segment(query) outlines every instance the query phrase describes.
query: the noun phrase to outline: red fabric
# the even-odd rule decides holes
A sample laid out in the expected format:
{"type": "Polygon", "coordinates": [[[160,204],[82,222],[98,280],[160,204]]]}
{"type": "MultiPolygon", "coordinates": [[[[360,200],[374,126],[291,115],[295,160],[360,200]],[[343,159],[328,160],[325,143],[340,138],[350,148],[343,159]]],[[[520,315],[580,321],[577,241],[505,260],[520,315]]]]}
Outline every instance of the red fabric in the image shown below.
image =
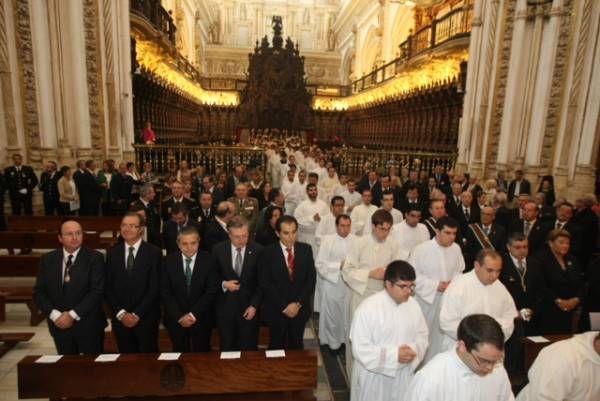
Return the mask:
{"type": "Polygon", "coordinates": [[[154,132],[151,128],[144,128],[143,133],[143,139],[144,143],[151,142],[155,142],[156,140],[156,136],[154,132]]]}
{"type": "Polygon", "coordinates": [[[286,248],[287,254],[288,273],[289,273],[290,280],[293,281],[294,277],[294,266],[295,260],[292,248],[286,248]]]}

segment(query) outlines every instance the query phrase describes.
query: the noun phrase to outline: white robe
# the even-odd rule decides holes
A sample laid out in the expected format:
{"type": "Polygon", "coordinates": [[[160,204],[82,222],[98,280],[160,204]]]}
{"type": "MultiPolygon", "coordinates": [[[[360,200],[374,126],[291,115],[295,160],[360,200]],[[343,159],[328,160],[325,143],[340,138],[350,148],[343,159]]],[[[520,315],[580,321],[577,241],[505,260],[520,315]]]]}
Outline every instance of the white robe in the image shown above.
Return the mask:
{"type": "Polygon", "coordinates": [[[354,360],[352,372],[351,391],[351,401],[403,401],[406,390],[415,370],[424,356],[428,343],[428,331],[427,326],[419,306],[411,296],[406,303],[397,304],[384,289],[364,300],[362,304],[356,310],[352,324],[350,335],[352,343],[352,352],[354,360]],[[398,350],[401,345],[408,345],[417,355],[411,363],[399,363],[398,358],[398,350]]]}
{"type": "Polygon", "coordinates": [[[355,236],[351,234],[344,238],[336,234],[323,236],[315,264],[318,273],[321,280],[321,290],[319,322],[319,339],[321,345],[328,344],[331,349],[337,349],[347,340],[348,314],[348,306],[350,298],[350,291],[344,281],[340,278],[342,261],[346,258],[347,251],[352,245],[355,236]]]}
{"type": "Polygon", "coordinates": [[[428,325],[430,342],[424,361],[428,361],[435,355],[443,350],[442,342],[443,336],[439,326],[439,317],[442,294],[436,290],[440,281],[450,281],[464,270],[465,266],[464,259],[460,248],[455,242],[449,247],[440,246],[435,238],[415,246],[407,261],[416,269],[416,298],[420,305],[428,325]]]}
{"type": "Polygon", "coordinates": [[[478,278],[474,270],[473,270],[455,278],[447,288],[442,298],[440,316],[440,328],[444,334],[443,347],[447,350],[455,348],[457,337],[457,331],[460,321],[465,317],[472,314],[486,314],[494,318],[501,326],[505,336],[505,341],[509,340],[514,328],[514,320],[518,315],[514,300],[504,285],[498,279],[489,285],[484,285],[478,278]]]}
{"type": "Polygon", "coordinates": [[[397,240],[402,251],[402,254],[405,255],[405,259],[407,259],[415,247],[421,243],[428,241],[430,237],[427,227],[423,224],[419,223],[414,227],[409,226],[405,220],[400,223],[394,225],[391,235],[397,240]]]}
{"type": "MultiPolygon", "coordinates": [[[[392,216],[393,220],[393,225],[399,224],[403,221],[403,217],[402,212],[394,208],[389,212],[392,216]]],[[[370,217],[365,223],[363,230],[363,235],[367,235],[371,233],[372,229],[372,225],[370,217]]]]}
{"type": "Polygon", "coordinates": [[[329,204],[331,199],[334,195],[335,188],[339,185],[339,181],[336,173],[332,179],[328,174],[321,180],[319,180],[318,187],[319,193],[323,195],[322,199],[329,204]]]}
{"type": "Polygon", "coordinates": [[[437,355],[428,363],[418,371],[411,381],[404,401],[515,401],[508,376],[502,364],[498,364],[490,373],[484,376],[479,376],[466,366],[455,350],[453,349],[437,355]]]}
{"type": "Polygon", "coordinates": [[[360,194],[356,191],[355,191],[351,193],[350,192],[346,190],[346,191],[342,192],[340,196],[344,197],[346,210],[347,210],[355,206],[360,204],[362,199],[360,194]]]}
{"type": "Polygon", "coordinates": [[[293,216],[296,208],[302,199],[299,196],[298,186],[298,182],[295,180],[291,182],[289,180],[286,176],[281,185],[281,191],[285,198],[285,208],[286,214],[293,216]]]}
{"type": "Polygon", "coordinates": [[[362,236],[364,228],[368,220],[370,220],[373,213],[378,210],[377,206],[370,204],[372,205],[366,206],[363,202],[359,205],[355,206],[350,215],[352,222],[352,232],[358,236],[362,236]]]}
{"type": "Polygon", "coordinates": [[[566,340],[560,341],[546,347],[539,353],[528,373],[529,383],[517,396],[517,401],[596,401],[600,400],[600,356],[594,349],[593,342],[598,332],[587,332],[566,340]]]}
{"type": "Polygon", "coordinates": [[[315,241],[318,248],[324,236],[331,235],[336,233],[336,227],[335,222],[336,218],[331,212],[329,214],[322,218],[317,227],[315,233],[315,241]]]}

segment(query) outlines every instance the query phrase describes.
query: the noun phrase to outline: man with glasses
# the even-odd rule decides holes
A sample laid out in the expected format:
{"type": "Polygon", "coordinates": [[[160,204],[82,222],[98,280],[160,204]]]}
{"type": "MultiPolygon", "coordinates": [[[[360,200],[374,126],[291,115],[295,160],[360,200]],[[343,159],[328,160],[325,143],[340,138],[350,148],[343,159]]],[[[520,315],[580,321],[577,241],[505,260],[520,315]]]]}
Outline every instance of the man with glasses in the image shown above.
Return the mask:
{"type": "Polygon", "coordinates": [[[46,316],[50,333],[53,338],[58,354],[64,355],[95,354],[102,354],[106,321],[102,308],[105,281],[103,256],[99,252],[82,246],[83,238],[83,230],[80,224],[73,220],[67,220],[61,225],[58,238],[63,247],[41,256],[39,271],[33,292],[34,301],[42,313],[46,316]]]}
{"type": "Polygon", "coordinates": [[[452,349],[439,354],[426,365],[415,375],[410,384],[404,401],[514,401],[509,378],[502,364],[505,338],[501,327],[491,316],[480,314],[466,316],[458,326],[458,342],[452,349]]]}
{"type": "Polygon", "coordinates": [[[364,300],[355,311],[350,332],[354,362],[352,372],[351,401],[374,401],[403,400],[409,383],[425,354],[428,343],[428,330],[426,322],[418,304],[411,296],[414,292],[416,275],[413,267],[404,261],[393,261],[386,268],[384,278],[384,289],[364,300]]]}
{"type": "Polygon", "coordinates": [[[127,212],[121,222],[120,231],[123,241],[115,246],[108,252],[106,266],[107,279],[106,284],[106,297],[111,310],[111,323],[120,353],[149,353],[158,352],[158,328],[160,316],[159,297],[159,278],[162,255],[161,249],[143,240],[143,233],[145,229],[145,222],[141,215],[135,212],[127,212]]]}
{"type": "Polygon", "coordinates": [[[468,315],[479,313],[484,313],[494,318],[501,325],[506,341],[511,337],[514,327],[514,320],[518,314],[513,298],[498,278],[502,269],[502,258],[499,253],[493,250],[483,249],[477,256],[473,270],[454,279],[446,291],[442,300],[440,315],[440,328],[444,334],[443,347],[447,350],[454,348],[457,337],[457,328],[461,320],[468,315]]]}

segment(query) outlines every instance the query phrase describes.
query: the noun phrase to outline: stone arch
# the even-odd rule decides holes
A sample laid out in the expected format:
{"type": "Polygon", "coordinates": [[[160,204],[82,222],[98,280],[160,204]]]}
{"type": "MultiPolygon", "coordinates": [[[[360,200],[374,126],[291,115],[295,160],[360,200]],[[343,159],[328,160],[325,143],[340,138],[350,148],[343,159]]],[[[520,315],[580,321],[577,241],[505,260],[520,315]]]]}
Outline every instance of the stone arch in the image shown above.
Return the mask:
{"type": "Polygon", "coordinates": [[[379,31],[377,27],[373,25],[369,29],[362,46],[361,50],[358,54],[361,59],[361,76],[370,73],[373,69],[373,67],[381,57],[381,37],[378,33],[379,31]]]}
{"type": "Polygon", "coordinates": [[[357,78],[356,73],[355,53],[356,53],[354,46],[350,48],[346,49],[342,57],[341,70],[341,81],[343,85],[350,84],[352,80],[349,75],[353,74],[355,79],[357,78]]]}
{"type": "Polygon", "coordinates": [[[407,39],[411,29],[414,29],[414,14],[412,10],[405,7],[398,7],[395,15],[393,19],[392,28],[389,42],[393,49],[391,53],[395,54],[398,49],[398,46],[407,39]]]}

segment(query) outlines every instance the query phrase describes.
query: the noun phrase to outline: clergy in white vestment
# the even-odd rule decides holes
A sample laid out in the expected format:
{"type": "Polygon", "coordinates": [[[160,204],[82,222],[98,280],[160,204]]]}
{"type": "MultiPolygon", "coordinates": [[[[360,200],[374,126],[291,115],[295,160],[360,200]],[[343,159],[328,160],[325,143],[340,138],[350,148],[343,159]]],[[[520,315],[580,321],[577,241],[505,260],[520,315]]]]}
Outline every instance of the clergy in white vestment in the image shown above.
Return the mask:
{"type": "Polygon", "coordinates": [[[436,236],[432,239],[416,246],[409,257],[409,263],[415,268],[417,276],[416,283],[416,298],[421,307],[429,328],[430,344],[424,362],[428,361],[435,355],[443,350],[443,334],[439,325],[439,317],[442,296],[450,281],[455,277],[461,274],[465,267],[464,259],[460,247],[454,242],[456,237],[458,224],[455,220],[449,217],[443,217],[436,221],[436,236]]]}
{"type": "MultiPolygon", "coordinates": [[[[383,289],[383,279],[386,266],[395,260],[400,260],[398,243],[389,235],[393,220],[388,211],[378,209],[371,218],[374,229],[369,236],[356,238],[353,245],[349,250],[342,272],[342,277],[351,290],[351,298],[349,308],[349,319],[351,320],[355,309],[365,298],[383,289]]],[[[350,353],[351,348],[346,346],[347,356],[346,361],[349,374],[352,361],[350,353]]]]}
{"type": "Polygon", "coordinates": [[[350,214],[355,206],[359,205],[361,202],[361,194],[356,191],[356,183],[353,179],[349,179],[347,183],[347,187],[345,191],[344,191],[339,195],[344,198],[346,207],[346,213],[350,214]]]}
{"type": "Polygon", "coordinates": [[[339,180],[336,171],[335,167],[328,167],[326,176],[319,180],[319,191],[322,196],[322,199],[328,203],[334,195],[334,190],[339,184],[339,180]]]}
{"type": "Polygon", "coordinates": [[[348,215],[339,215],[334,223],[336,232],[323,237],[315,264],[318,274],[321,279],[321,289],[319,323],[319,340],[321,345],[328,345],[331,350],[337,350],[347,340],[348,314],[348,306],[350,299],[350,290],[341,278],[341,269],[344,263],[348,251],[352,245],[354,237],[351,233],[351,221],[348,215]]]}
{"type": "MultiPolygon", "coordinates": [[[[310,244],[314,255],[318,255],[318,247],[315,238],[316,229],[319,223],[324,217],[330,213],[328,205],[318,197],[318,190],[315,184],[309,183],[306,187],[306,193],[308,198],[300,202],[295,210],[294,215],[298,222],[299,227],[298,232],[298,241],[310,244]]],[[[314,298],[314,310],[319,313],[320,299],[320,278],[317,277],[314,298]]]]}
{"type": "Polygon", "coordinates": [[[421,209],[416,205],[409,205],[404,220],[400,223],[394,225],[391,235],[397,240],[401,250],[403,259],[408,260],[409,256],[415,247],[421,243],[429,241],[429,233],[425,225],[419,222],[422,214],[421,209]]]}
{"type": "Polygon", "coordinates": [[[285,198],[285,209],[288,215],[294,215],[294,211],[301,200],[299,196],[298,186],[298,182],[296,179],[296,175],[294,169],[288,170],[286,178],[282,182],[281,187],[281,191],[285,198]]]}
{"type": "MultiPolygon", "coordinates": [[[[381,209],[388,211],[392,215],[394,226],[402,222],[404,218],[402,212],[401,212],[393,207],[394,203],[394,195],[392,191],[387,191],[382,194],[381,205],[381,209]]],[[[367,235],[371,233],[372,227],[370,220],[366,221],[363,231],[363,235],[367,235]]]]}
{"type": "Polygon", "coordinates": [[[324,236],[334,234],[337,232],[335,222],[338,216],[344,214],[345,203],[343,198],[340,196],[334,196],[331,200],[331,213],[322,218],[315,232],[315,241],[318,247],[319,247],[324,236]]]}
{"type": "Polygon", "coordinates": [[[474,269],[469,272],[455,278],[445,292],[442,298],[440,316],[440,328],[444,334],[443,347],[447,350],[454,348],[457,338],[457,329],[461,320],[468,315],[480,313],[490,315],[501,325],[504,335],[507,340],[511,337],[514,327],[514,319],[519,315],[512,297],[504,285],[498,278],[502,269],[502,258],[496,250],[485,249],[480,251],[474,264],[474,269]]]}
{"type": "Polygon", "coordinates": [[[333,194],[338,196],[342,194],[343,192],[347,190],[347,176],[344,174],[340,174],[339,177],[339,183],[334,189],[333,194]]]}
{"type": "Polygon", "coordinates": [[[416,369],[424,356],[428,343],[428,329],[419,305],[411,296],[414,289],[415,271],[406,261],[394,261],[387,266],[384,277],[384,289],[364,300],[356,310],[352,322],[350,336],[352,346],[353,364],[351,384],[351,401],[404,401],[406,391],[416,369]]]}
{"type": "Polygon", "coordinates": [[[517,401],[600,401],[600,332],[587,332],[550,345],[541,350],[528,373],[529,383],[517,396],[517,401]]]}
{"type": "Polygon", "coordinates": [[[404,401],[515,401],[508,375],[502,363],[505,337],[499,324],[490,316],[478,314],[469,316],[461,321],[458,331],[458,342],[455,348],[436,355],[433,359],[417,372],[411,381],[404,401]]]}
{"type": "Polygon", "coordinates": [[[318,165],[313,169],[309,171],[312,173],[316,173],[318,176],[320,181],[325,178],[326,175],[327,177],[327,169],[325,165],[325,161],[323,158],[319,158],[318,163],[318,165]]]}
{"type": "MultiPolygon", "coordinates": [[[[364,228],[366,224],[371,218],[374,212],[378,210],[377,206],[372,204],[372,193],[370,189],[364,189],[362,193],[361,199],[362,203],[354,207],[350,215],[352,219],[353,225],[352,224],[353,233],[358,236],[362,236],[364,228]]],[[[392,222],[393,224],[393,217],[392,222]]]]}

